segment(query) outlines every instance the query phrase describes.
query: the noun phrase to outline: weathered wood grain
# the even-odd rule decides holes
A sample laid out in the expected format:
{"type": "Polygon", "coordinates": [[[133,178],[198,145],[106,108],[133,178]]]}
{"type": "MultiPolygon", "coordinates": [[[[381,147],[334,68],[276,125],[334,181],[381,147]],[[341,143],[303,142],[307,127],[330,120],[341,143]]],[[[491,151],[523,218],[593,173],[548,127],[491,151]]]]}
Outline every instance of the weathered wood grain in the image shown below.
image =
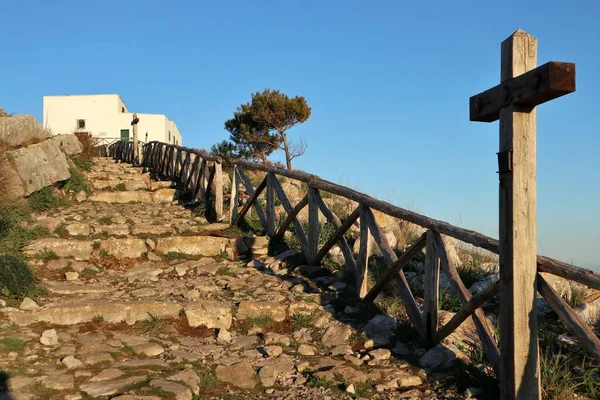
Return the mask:
{"type": "MultiPolygon", "coordinates": [[[[339,236],[338,242],[341,250],[344,256],[347,273],[355,279],[356,275],[356,262],[354,259],[352,251],[350,248],[344,235],[345,231],[339,236]]],[[[342,225],[341,220],[329,209],[323,200],[320,192],[316,191],[314,198],[321,212],[327,220],[338,232],[342,225]]],[[[327,249],[323,252],[322,251],[328,243],[326,242],[322,248],[316,253],[314,262],[317,266],[320,264],[323,258],[331,248],[327,249]]]]}
{"type": "Polygon", "coordinates": [[[433,232],[429,231],[426,234],[426,257],[424,267],[424,308],[423,312],[424,326],[424,332],[425,336],[428,340],[433,341],[433,335],[437,332],[438,322],[439,294],[439,284],[440,262],[435,246],[433,232]]]}
{"type": "Polygon", "coordinates": [[[491,122],[499,119],[501,109],[511,106],[515,106],[524,109],[531,108],[575,91],[575,63],[550,62],[527,72],[519,72],[495,87],[470,98],[470,121],[491,122]]]}
{"type": "Polygon", "coordinates": [[[538,290],[546,302],[557,314],[559,318],[568,328],[571,333],[578,338],[586,350],[600,363],[600,341],[592,329],[574,312],[566,301],[559,296],[540,274],[537,275],[537,286],[538,290]]]}

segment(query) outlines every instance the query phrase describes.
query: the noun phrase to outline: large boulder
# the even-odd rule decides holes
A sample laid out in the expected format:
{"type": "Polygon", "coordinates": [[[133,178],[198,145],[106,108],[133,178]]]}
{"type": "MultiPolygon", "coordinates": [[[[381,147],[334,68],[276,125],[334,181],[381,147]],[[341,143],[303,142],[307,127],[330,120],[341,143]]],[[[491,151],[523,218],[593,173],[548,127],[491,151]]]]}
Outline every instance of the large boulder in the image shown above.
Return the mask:
{"type": "Polygon", "coordinates": [[[4,152],[5,162],[0,162],[3,169],[3,173],[9,177],[7,184],[8,192],[15,196],[27,196],[46,187],[67,179],[70,177],[69,166],[66,155],[61,150],[58,141],[47,140],[40,143],[35,144],[15,150],[4,152]]]}
{"type": "Polygon", "coordinates": [[[60,135],[54,136],[51,140],[58,143],[60,149],[68,156],[72,156],[80,154],[83,150],[83,146],[81,142],[75,135],[71,134],[64,135],[60,135]]]}
{"type": "Polygon", "coordinates": [[[10,148],[22,147],[41,142],[51,137],[50,133],[42,128],[38,121],[32,115],[17,115],[19,116],[5,117],[0,117],[0,141],[10,148]]]}

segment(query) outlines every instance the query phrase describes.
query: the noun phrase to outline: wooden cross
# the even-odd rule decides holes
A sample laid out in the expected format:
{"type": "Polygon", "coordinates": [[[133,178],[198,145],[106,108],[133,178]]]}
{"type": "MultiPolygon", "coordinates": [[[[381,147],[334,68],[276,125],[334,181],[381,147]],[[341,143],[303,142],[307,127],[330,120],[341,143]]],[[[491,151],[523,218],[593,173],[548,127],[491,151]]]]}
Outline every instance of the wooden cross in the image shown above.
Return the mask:
{"type": "Polygon", "coordinates": [[[500,374],[501,399],[541,399],[537,333],[536,298],[537,246],[536,209],[536,106],[545,102],[575,91],[575,65],[571,63],[551,62],[536,68],[537,60],[537,39],[522,30],[518,30],[501,44],[501,83],[497,86],[470,98],[470,120],[485,122],[500,120],[499,165],[500,302],[500,347],[501,351],[500,374]]]}
{"type": "Polygon", "coordinates": [[[133,147],[132,145],[134,163],[138,163],[140,161],[139,158],[138,135],[138,130],[137,132],[138,127],[137,125],[139,121],[139,118],[138,118],[136,113],[134,113],[133,116],[132,122],[131,122],[133,134],[133,147]]]}

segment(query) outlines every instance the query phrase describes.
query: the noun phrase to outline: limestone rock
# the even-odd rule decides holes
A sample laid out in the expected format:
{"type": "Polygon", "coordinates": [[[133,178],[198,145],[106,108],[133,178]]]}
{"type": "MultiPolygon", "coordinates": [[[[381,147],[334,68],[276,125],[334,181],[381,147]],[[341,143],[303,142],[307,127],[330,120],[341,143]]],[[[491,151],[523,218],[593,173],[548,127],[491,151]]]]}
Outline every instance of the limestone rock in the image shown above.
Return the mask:
{"type": "Polygon", "coordinates": [[[197,327],[203,325],[210,329],[213,328],[229,330],[232,322],[232,317],[231,308],[228,304],[214,301],[197,301],[186,306],[184,310],[189,324],[192,327],[197,327]]]}
{"type": "Polygon", "coordinates": [[[73,258],[76,260],[89,260],[93,250],[91,241],[72,240],[68,239],[45,238],[33,241],[26,247],[24,251],[27,256],[32,257],[36,255],[37,253],[45,251],[52,251],[62,258],[73,258]]]}
{"type": "Polygon", "coordinates": [[[249,317],[254,318],[263,316],[267,316],[278,322],[284,321],[287,315],[287,305],[271,301],[241,301],[238,310],[236,317],[240,319],[244,319],[249,317]]]}
{"type": "Polygon", "coordinates": [[[456,354],[451,350],[447,347],[442,344],[438,344],[432,348],[420,357],[419,361],[419,365],[424,368],[435,369],[442,369],[451,367],[458,358],[456,354]]]}
{"type": "Polygon", "coordinates": [[[56,346],[58,343],[58,335],[56,331],[57,330],[52,329],[51,330],[47,330],[43,332],[40,339],[40,343],[46,346],[56,346]]]}
{"type": "Polygon", "coordinates": [[[220,365],[216,367],[216,375],[219,380],[244,389],[252,389],[255,385],[255,370],[249,362],[241,362],[228,366],[220,365]]]}
{"type": "Polygon", "coordinates": [[[123,238],[110,238],[100,242],[100,249],[107,252],[111,256],[121,259],[122,258],[138,258],[147,251],[144,240],[143,239],[123,238]]]}
{"type": "Polygon", "coordinates": [[[383,315],[377,315],[370,320],[364,329],[364,333],[369,339],[373,341],[374,347],[379,347],[388,345],[394,336],[396,331],[398,328],[398,323],[394,318],[383,315]]]}
{"type": "Polygon", "coordinates": [[[70,236],[76,236],[81,235],[85,236],[89,236],[91,232],[89,225],[84,223],[73,223],[71,224],[70,224],[65,227],[70,236]]]}
{"type": "Polygon", "coordinates": [[[136,354],[142,354],[146,356],[151,357],[157,356],[164,353],[164,348],[156,343],[144,343],[140,344],[131,346],[133,350],[136,354]]]}
{"type": "Polygon", "coordinates": [[[81,142],[76,135],[72,134],[61,134],[59,135],[53,136],[50,140],[57,143],[60,149],[68,156],[72,156],[80,154],[83,150],[83,146],[81,142]]]}
{"type": "Polygon", "coordinates": [[[8,147],[17,147],[26,146],[29,144],[45,141],[51,137],[50,133],[42,128],[42,127],[35,117],[28,115],[16,115],[18,116],[6,117],[0,117],[0,142],[2,142],[8,147]]]}
{"type": "Polygon", "coordinates": [[[352,332],[350,327],[343,325],[332,325],[326,330],[321,339],[323,345],[329,347],[333,347],[341,345],[346,344],[352,332]]]}
{"type": "Polygon", "coordinates": [[[61,363],[66,366],[69,370],[83,367],[83,363],[78,359],[71,355],[66,357],[61,360],[61,363]]]}
{"type": "Polygon", "coordinates": [[[62,375],[57,375],[45,377],[40,382],[46,387],[50,389],[57,390],[66,390],[74,388],[74,379],[72,375],[64,374],[60,374],[62,375]]]}
{"type": "Polygon", "coordinates": [[[132,376],[124,379],[108,381],[90,382],[80,385],[79,389],[92,397],[105,396],[109,396],[116,393],[121,389],[127,386],[146,380],[146,376],[132,376]]]}
{"type": "Polygon", "coordinates": [[[170,189],[167,188],[163,189],[159,189],[151,193],[153,202],[156,203],[166,203],[170,202],[175,199],[175,189],[170,189]]]}
{"type": "Polygon", "coordinates": [[[105,369],[103,370],[95,376],[90,379],[90,382],[98,382],[116,380],[114,379],[118,378],[124,374],[121,370],[113,368],[108,368],[110,369],[105,369]]]}
{"type": "Polygon", "coordinates": [[[28,196],[35,192],[59,182],[67,180],[70,176],[69,167],[66,156],[60,149],[57,143],[49,140],[12,151],[5,152],[5,156],[9,161],[7,168],[9,177],[7,193],[17,196],[28,196]]]}
{"type": "Polygon", "coordinates": [[[150,192],[136,191],[118,191],[116,192],[102,192],[96,193],[88,198],[89,201],[103,203],[110,203],[122,204],[133,203],[152,203],[152,196],[150,192]]]}
{"type": "Polygon", "coordinates": [[[294,362],[292,358],[288,356],[280,356],[280,357],[268,359],[262,363],[259,372],[259,377],[263,386],[268,387],[275,385],[278,379],[282,379],[293,373],[294,369],[294,362]]]}
{"type": "Polygon", "coordinates": [[[40,307],[35,301],[28,297],[25,297],[21,303],[19,307],[21,310],[28,311],[36,310],[40,309],[40,307]]]}
{"type": "Polygon", "coordinates": [[[167,254],[170,252],[185,253],[183,254],[192,255],[213,257],[222,253],[228,245],[230,240],[225,238],[206,236],[178,236],[163,238],[158,239],[157,249],[158,253],[167,254]]]}
{"type": "Polygon", "coordinates": [[[305,344],[300,344],[298,348],[298,353],[301,355],[308,356],[315,355],[317,352],[316,347],[311,345],[305,344]]]}
{"type": "Polygon", "coordinates": [[[192,395],[191,390],[187,387],[181,384],[174,382],[166,380],[159,379],[155,379],[150,381],[150,386],[156,387],[171,393],[175,394],[175,400],[192,400],[192,395]]]}
{"type": "Polygon", "coordinates": [[[28,325],[37,322],[47,322],[59,325],[71,325],[88,322],[97,316],[102,316],[104,321],[110,323],[119,323],[123,321],[130,325],[142,320],[146,320],[149,313],[159,318],[166,317],[176,318],[182,308],[180,304],[155,301],[139,301],[123,302],[95,300],[90,300],[85,302],[80,301],[73,303],[60,304],[46,307],[40,310],[26,313],[19,311],[8,312],[8,317],[10,321],[18,325],[28,325]]]}

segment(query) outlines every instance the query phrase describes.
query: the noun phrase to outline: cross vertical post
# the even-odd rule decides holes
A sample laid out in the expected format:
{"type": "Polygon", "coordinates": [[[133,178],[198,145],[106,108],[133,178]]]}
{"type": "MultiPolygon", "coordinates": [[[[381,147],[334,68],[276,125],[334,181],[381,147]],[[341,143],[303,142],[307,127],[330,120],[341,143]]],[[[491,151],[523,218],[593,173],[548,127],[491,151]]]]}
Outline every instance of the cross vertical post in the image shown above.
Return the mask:
{"type": "Polygon", "coordinates": [[[139,153],[137,123],[138,125],[139,119],[136,113],[134,113],[133,116],[132,122],[131,122],[133,134],[133,144],[132,148],[133,152],[133,163],[138,163],[140,162],[139,157],[139,153]]]}
{"type": "MultiPolygon", "coordinates": [[[[536,306],[537,239],[536,218],[536,110],[519,110],[518,106],[510,106],[500,109],[500,127],[499,156],[502,164],[502,157],[508,157],[508,164],[502,165],[499,174],[500,288],[500,313],[501,383],[501,399],[541,399],[536,306]]],[[[518,31],[501,44],[501,80],[505,81],[535,68],[537,63],[537,40],[524,32],[518,31]]]]}
{"type": "Polygon", "coordinates": [[[575,91],[575,65],[571,63],[550,62],[537,68],[537,39],[522,30],[516,30],[501,46],[501,84],[470,98],[470,117],[472,121],[490,122],[500,119],[500,134],[498,160],[499,172],[500,312],[500,391],[502,400],[541,400],[539,357],[537,332],[536,285],[537,262],[536,193],[536,106],[553,99],[575,91]]]}

